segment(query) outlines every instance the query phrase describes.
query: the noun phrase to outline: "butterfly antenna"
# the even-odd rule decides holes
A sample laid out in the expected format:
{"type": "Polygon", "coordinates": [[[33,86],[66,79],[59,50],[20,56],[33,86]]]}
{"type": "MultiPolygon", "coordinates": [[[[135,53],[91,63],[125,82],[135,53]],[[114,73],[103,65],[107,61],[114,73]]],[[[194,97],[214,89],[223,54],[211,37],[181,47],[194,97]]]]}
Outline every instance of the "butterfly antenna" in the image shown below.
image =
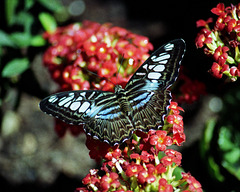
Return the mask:
{"type": "Polygon", "coordinates": [[[88,72],[100,78],[101,79],[102,79],[106,80],[110,82],[115,86],[117,85],[114,83],[109,79],[105,77],[102,77],[96,73],[93,72],[87,69],[86,69],[88,72]]]}

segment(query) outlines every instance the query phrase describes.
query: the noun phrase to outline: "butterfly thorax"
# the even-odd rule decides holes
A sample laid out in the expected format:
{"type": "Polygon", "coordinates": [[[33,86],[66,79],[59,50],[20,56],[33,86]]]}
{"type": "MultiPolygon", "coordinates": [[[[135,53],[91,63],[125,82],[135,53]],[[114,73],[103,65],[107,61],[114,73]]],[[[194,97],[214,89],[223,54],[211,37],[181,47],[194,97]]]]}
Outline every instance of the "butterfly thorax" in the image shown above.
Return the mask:
{"type": "Polygon", "coordinates": [[[126,91],[123,89],[121,85],[116,85],[114,89],[120,106],[122,112],[126,114],[128,116],[129,116],[131,109],[129,102],[126,95],[126,91]]]}

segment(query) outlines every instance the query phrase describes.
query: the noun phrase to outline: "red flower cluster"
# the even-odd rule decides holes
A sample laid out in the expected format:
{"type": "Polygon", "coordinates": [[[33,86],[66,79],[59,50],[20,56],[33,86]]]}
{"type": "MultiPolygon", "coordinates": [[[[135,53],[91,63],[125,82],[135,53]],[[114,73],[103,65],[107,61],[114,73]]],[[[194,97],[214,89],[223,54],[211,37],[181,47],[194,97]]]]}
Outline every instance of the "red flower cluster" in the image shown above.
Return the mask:
{"type": "Polygon", "coordinates": [[[83,179],[83,184],[87,186],[76,189],[77,192],[84,191],[134,191],[139,190],[149,191],[172,192],[175,190],[184,191],[196,191],[196,187],[197,185],[197,190],[202,191],[201,186],[192,176],[184,173],[182,173],[182,177],[180,180],[176,180],[173,172],[181,164],[182,154],[172,149],[167,149],[167,146],[170,146],[174,144],[180,145],[185,140],[185,136],[183,132],[183,123],[182,118],[179,114],[183,109],[174,102],[171,102],[169,115],[165,118],[165,125],[163,126],[163,130],[152,130],[147,134],[140,132],[136,133],[131,141],[128,141],[127,146],[120,150],[119,146],[110,147],[110,146],[106,144],[88,137],[87,146],[90,150],[90,156],[99,160],[101,156],[105,161],[100,169],[106,173],[102,176],[98,175],[96,170],[91,170],[89,174],[83,179]]]}
{"type": "Polygon", "coordinates": [[[179,103],[184,103],[182,102],[188,103],[192,103],[198,100],[201,96],[206,94],[206,89],[205,84],[197,80],[193,80],[191,79],[187,76],[181,73],[178,79],[179,85],[180,83],[179,89],[181,94],[177,95],[173,95],[175,100],[179,103]]]}
{"type": "Polygon", "coordinates": [[[113,91],[114,86],[111,82],[124,86],[134,72],[145,60],[149,56],[148,51],[153,49],[152,45],[148,40],[148,38],[138,35],[119,27],[113,27],[109,24],[104,24],[102,25],[95,22],[85,21],[81,24],[77,23],[62,27],[57,28],[54,33],[45,32],[44,37],[51,45],[44,54],[44,64],[49,70],[53,79],[59,84],[62,90],[74,90],[97,89],[113,91]],[[116,80],[116,75],[119,68],[121,69],[116,80]],[[95,74],[99,75],[99,79],[95,74]],[[106,77],[109,81],[105,81],[106,77]]]}
{"type": "Polygon", "coordinates": [[[211,10],[212,13],[218,16],[213,28],[214,29],[210,29],[209,23],[213,22],[213,18],[209,18],[207,21],[201,20],[197,21],[197,27],[203,27],[200,32],[199,32],[195,41],[197,48],[201,48],[206,44],[204,51],[206,54],[211,56],[214,60],[213,64],[210,71],[214,77],[218,78],[222,78],[223,75],[226,75],[231,81],[235,81],[240,75],[240,58],[239,47],[240,43],[239,39],[240,35],[240,2],[237,6],[232,5],[226,8],[223,3],[219,3],[216,7],[211,10]]]}

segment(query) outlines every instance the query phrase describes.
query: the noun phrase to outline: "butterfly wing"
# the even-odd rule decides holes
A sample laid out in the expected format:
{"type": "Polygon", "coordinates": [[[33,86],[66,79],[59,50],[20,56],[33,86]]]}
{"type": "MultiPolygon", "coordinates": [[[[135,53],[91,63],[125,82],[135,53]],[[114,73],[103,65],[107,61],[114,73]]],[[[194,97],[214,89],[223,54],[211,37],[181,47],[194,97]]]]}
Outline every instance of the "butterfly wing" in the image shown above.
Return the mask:
{"type": "Polygon", "coordinates": [[[154,52],[140,67],[132,77],[129,81],[125,88],[127,93],[128,99],[133,110],[132,112],[133,120],[136,129],[147,131],[151,129],[156,129],[160,126],[162,126],[164,121],[164,117],[168,112],[168,107],[170,104],[171,98],[171,94],[169,90],[165,90],[176,80],[179,70],[181,61],[184,55],[185,49],[185,43],[182,39],[178,39],[170,42],[164,45],[154,52]]]}
{"type": "Polygon", "coordinates": [[[183,39],[176,39],[162,46],[153,53],[138,69],[134,74],[126,85],[125,90],[129,90],[131,91],[138,90],[136,91],[143,90],[164,90],[168,88],[177,78],[181,62],[185,52],[185,47],[186,47],[185,43],[183,39]]]}
{"type": "Polygon", "coordinates": [[[84,129],[86,133],[94,138],[108,143],[114,145],[122,142],[130,137],[132,133],[134,128],[129,120],[121,111],[118,103],[116,98],[116,94],[111,92],[100,91],[94,90],[88,90],[86,91],[71,91],[58,93],[45,98],[40,103],[40,109],[46,113],[51,115],[62,120],[67,123],[77,125],[84,124],[84,129]]]}

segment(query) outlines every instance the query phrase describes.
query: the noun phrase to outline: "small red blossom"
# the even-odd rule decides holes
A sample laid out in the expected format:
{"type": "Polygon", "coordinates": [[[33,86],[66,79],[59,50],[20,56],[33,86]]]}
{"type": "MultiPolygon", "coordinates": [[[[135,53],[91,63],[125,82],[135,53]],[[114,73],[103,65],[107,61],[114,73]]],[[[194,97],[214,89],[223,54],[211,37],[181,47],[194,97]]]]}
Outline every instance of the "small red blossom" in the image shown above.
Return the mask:
{"type": "Polygon", "coordinates": [[[117,66],[113,63],[111,61],[107,61],[103,63],[98,72],[98,74],[100,77],[104,77],[109,78],[113,76],[113,74],[117,72],[117,66]]]}
{"type": "Polygon", "coordinates": [[[229,51],[229,48],[225,46],[221,47],[220,45],[215,51],[213,55],[214,60],[217,62],[222,64],[222,66],[225,62],[228,56],[227,51],[229,51]]]}
{"type": "Polygon", "coordinates": [[[145,170],[140,171],[138,175],[138,182],[141,184],[147,183],[151,183],[155,182],[156,178],[155,176],[144,169],[145,170]]]}
{"type": "Polygon", "coordinates": [[[181,115],[177,115],[173,114],[174,115],[169,115],[167,118],[167,122],[171,124],[175,124],[180,126],[183,127],[182,115],[181,117],[181,115]]]}
{"type": "Polygon", "coordinates": [[[213,42],[211,41],[213,41],[211,37],[210,38],[211,31],[208,31],[210,30],[204,28],[204,29],[201,30],[199,34],[198,32],[197,38],[196,36],[195,43],[197,48],[202,48],[205,44],[209,44],[213,42]]]}
{"type": "Polygon", "coordinates": [[[182,164],[181,163],[182,155],[181,153],[176,151],[172,149],[168,149],[164,151],[166,152],[165,153],[167,156],[172,158],[172,161],[178,165],[182,164]]]}
{"type": "Polygon", "coordinates": [[[108,149],[109,152],[104,156],[106,160],[112,160],[112,158],[118,159],[121,155],[121,151],[122,152],[118,147],[119,146],[116,146],[108,149]]]}
{"type": "Polygon", "coordinates": [[[125,172],[128,177],[137,176],[139,172],[143,170],[143,167],[140,165],[133,162],[132,163],[128,165],[125,172]]]}
{"type": "Polygon", "coordinates": [[[163,165],[167,167],[167,166],[171,166],[173,163],[172,158],[167,156],[163,156],[165,157],[161,158],[161,162],[163,165]]]}
{"type": "Polygon", "coordinates": [[[161,163],[165,166],[171,166],[174,162],[176,165],[180,165],[181,164],[181,160],[182,158],[181,153],[180,153],[176,151],[171,149],[167,149],[165,152],[166,156],[165,156],[161,159],[161,163]]]}
{"type": "Polygon", "coordinates": [[[162,178],[159,180],[158,192],[173,192],[173,188],[172,185],[168,184],[166,179],[162,178]]]}
{"type": "Polygon", "coordinates": [[[100,183],[100,179],[99,179],[97,174],[98,170],[95,169],[91,169],[89,174],[87,174],[87,175],[82,181],[83,184],[86,185],[90,184],[97,185],[98,185],[99,181],[100,183]]]}
{"type": "Polygon", "coordinates": [[[196,26],[199,27],[205,27],[209,24],[207,23],[212,23],[213,21],[213,19],[211,18],[207,19],[206,21],[201,19],[196,22],[196,26]]]}
{"type": "Polygon", "coordinates": [[[155,146],[157,150],[162,151],[164,151],[166,148],[166,146],[170,146],[172,144],[172,140],[170,136],[167,136],[167,132],[166,131],[158,130],[155,133],[155,135],[151,135],[149,140],[150,144],[155,146]]]}
{"type": "Polygon", "coordinates": [[[178,132],[174,134],[173,137],[173,143],[179,146],[181,146],[181,145],[186,139],[186,135],[182,132],[178,132]]]}
{"type": "Polygon", "coordinates": [[[119,183],[118,177],[119,177],[117,173],[112,172],[108,174],[103,176],[100,181],[100,185],[101,191],[106,192],[110,190],[111,188],[111,190],[116,189],[120,186],[120,181],[119,183]]]}
{"type": "Polygon", "coordinates": [[[212,73],[214,77],[219,78],[221,78],[223,74],[223,72],[228,71],[229,71],[229,66],[225,64],[222,66],[219,64],[215,62],[214,62],[211,68],[211,73],[212,73]]]}
{"type": "Polygon", "coordinates": [[[143,150],[141,153],[140,157],[141,161],[145,162],[146,163],[150,162],[154,160],[154,156],[146,151],[143,150]]]}
{"type": "Polygon", "coordinates": [[[183,179],[186,180],[186,181],[189,185],[189,190],[192,191],[201,192],[203,191],[201,187],[201,185],[193,176],[192,177],[190,173],[182,173],[183,179]]]}
{"type": "Polygon", "coordinates": [[[156,166],[156,170],[158,174],[161,174],[166,172],[167,170],[165,166],[161,163],[160,163],[156,166]]]}
{"type": "Polygon", "coordinates": [[[233,66],[230,68],[230,74],[234,77],[240,77],[240,72],[239,67],[233,66]]]}
{"type": "Polygon", "coordinates": [[[170,108],[173,113],[174,114],[178,115],[180,112],[181,111],[185,112],[184,111],[183,108],[177,105],[179,104],[177,102],[173,102],[173,101],[170,103],[169,110],[170,108]]]}
{"type": "Polygon", "coordinates": [[[211,9],[211,12],[219,16],[220,15],[224,13],[225,9],[225,7],[223,3],[219,3],[215,8],[211,9]]]}

